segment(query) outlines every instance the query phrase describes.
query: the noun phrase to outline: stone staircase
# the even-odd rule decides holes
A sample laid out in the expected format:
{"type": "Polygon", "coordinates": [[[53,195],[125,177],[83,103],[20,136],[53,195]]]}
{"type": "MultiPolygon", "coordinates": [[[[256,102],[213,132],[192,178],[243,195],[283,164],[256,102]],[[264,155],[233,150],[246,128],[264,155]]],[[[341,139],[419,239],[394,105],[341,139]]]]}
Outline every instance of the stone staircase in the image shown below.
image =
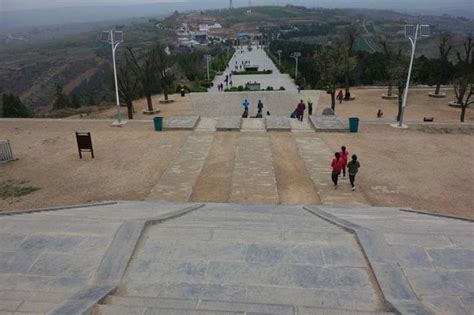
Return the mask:
{"type": "Polygon", "coordinates": [[[16,290],[2,291],[0,293],[0,314],[30,315],[43,314],[60,304],[69,296],[69,294],[52,292],[38,291],[16,290]]]}
{"type": "Polygon", "coordinates": [[[118,315],[147,314],[174,315],[178,314],[183,315],[189,314],[196,315],[202,314],[211,315],[245,314],[252,315],[291,315],[295,314],[302,315],[312,315],[316,314],[333,315],[360,315],[364,314],[373,315],[388,315],[394,313],[382,312],[363,312],[340,309],[331,309],[279,304],[245,303],[210,300],[188,299],[166,298],[133,297],[113,296],[108,296],[102,305],[98,305],[93,315],[118,315]]]}

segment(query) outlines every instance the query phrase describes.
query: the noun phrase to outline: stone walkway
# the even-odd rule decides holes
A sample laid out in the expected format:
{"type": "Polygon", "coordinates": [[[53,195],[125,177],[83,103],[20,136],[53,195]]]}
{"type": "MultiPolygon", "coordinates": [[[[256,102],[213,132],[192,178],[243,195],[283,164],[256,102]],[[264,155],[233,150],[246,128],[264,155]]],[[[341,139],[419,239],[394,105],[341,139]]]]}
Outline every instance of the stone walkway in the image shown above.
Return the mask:
{"type": "Polygon", "coordinates": [[[94,314],[242,314],[249,313],[274,314],[418,314],[472,314],[474,289],[474,222],[419,213],[394,208],[313,206],[307,207],[296,206],[141,202],[121,202],[64,209],[52,209],[42,212],[0,216],[0,314],[88,314],[99,301],[103,301],[94,314]]]}
{"type": "Polygon", "coordinates": [[[189,137],[175,158],[160,179],[158,183],[152,190],[147,199],[150,200],[187,201],[191,195],[193,187],[200,173],[214,138],[213,134],[204,134],[200,135],[196,134],[189,137]]]}
{"type": "MultiPolygon", "coordinates": [[[[277,67],[273,63],[271,59],[267,55],[263,49],[258,49],[254,45],[252,51],[245,49],[243,53],[237,52],[235,53],[230,61],[228,66],[223,75],[217,76],[214,80],[214,86],[208,91],[213,92],[217,92],[217,85],[221,83],[225,84],[225,75],[230,73],[235,70],[235,65],[241,65],[242,61],[250,61],[250,65],[258,65],[260,70],[273,70],[272,74],[252,75],[233,75],[231,79],[233,82],[233,86],[237,87],[240,85],[244,86],[248,82],[257,82],[261,84],[261,89],[265,89],[269,86],[273,87],[276,90],[283,86],[287,91],[296,91],[296,87],[291,78],[288,74],[281,74],[277,67]]],[[[238,70],[243,72],[243,69],[238,70]]]]}
{"type": "MultiPolygon", "coordinates": [[[[322,204],[329,205],[344,205],[361,206],[369,204],[362,193],[358,191],[341,191],[341,189],[335,190],[331,179],[331,172],[330,163],[334,154],[324,142],[321,138],[310,136],[298,137],[296,139],[300,155],[305,162],[307,171],[308,171],[317,189],[322,204]]],[[[344,180],[341,175],[339,179],[340,182],[348,181],[348,176],[344,180]]]]}
{"type": "Polygon", "coordinates": [[[232,176],[232,181],[230,201],[237,203],[278,203],[279,199],[278,195],[271,151],[269,141],[266,134],[256,133],[246,133],[241,135],[237,145],[234,169],[232,176]]]}

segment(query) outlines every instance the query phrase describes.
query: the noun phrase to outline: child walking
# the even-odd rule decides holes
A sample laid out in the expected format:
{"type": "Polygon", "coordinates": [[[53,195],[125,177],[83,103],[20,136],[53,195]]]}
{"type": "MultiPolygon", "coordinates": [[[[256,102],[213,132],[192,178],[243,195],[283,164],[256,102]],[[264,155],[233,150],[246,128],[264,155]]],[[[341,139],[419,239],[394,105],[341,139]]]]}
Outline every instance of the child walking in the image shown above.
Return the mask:
{"type": "Polygon", "coordinates": [[[352,187],[353,192],[356,189],[355,184],[355,177],[357,173],[359,168],[360,168],[360,164],[356,155],[352,155],[352,159],[347,165],[349,175],[349,179],[352,187]]]}
{"type": "Polygon", "coordinates": [[[334,184],[334,189],[337,189],[338,185],[338,178],[342,169],[344,165],[344,162],[342,158],[341,157],[339,152],[337,152],[335,153],[335,157],[332,161],[331,165],[332,169],[332,173],[331,177],[334,184]]]}

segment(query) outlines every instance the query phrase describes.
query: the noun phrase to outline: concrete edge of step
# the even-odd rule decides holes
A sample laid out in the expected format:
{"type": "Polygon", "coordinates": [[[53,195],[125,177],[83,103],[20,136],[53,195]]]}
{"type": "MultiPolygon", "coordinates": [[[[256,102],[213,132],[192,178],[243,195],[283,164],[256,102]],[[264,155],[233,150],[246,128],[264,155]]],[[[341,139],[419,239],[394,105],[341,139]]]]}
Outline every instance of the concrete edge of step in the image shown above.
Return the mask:
{"type": "Polygon", "coordinates": [[[119,227],[96,272],[92,278],[93,284],[87,286],[69,298],[64,301],[59,306],[47,313],[47,315],[58,315],[62,314],[75,315],[90,315],[96,305],[117,289],[133,255],[147,227],[182,216],[205,206],[205,204],[196,204],[191,206],[172,211],[155,217],[151,217],[144,219],[126,221],[119,227]]]}
{"type": "Polygon", "coordinates": [[[94,202],[82,204],[63,206],[43,208],[35,208],[31,209],[21,210],[6,211],[0,212],[0,216],[10,216],[15,215],[28,214],[40,212],[44,212],[64,210],[73,209],[85,208],[102,206],[115,205],[119,203],[116,201],[106,201],[104,202],[94,202]]]}
{"type": "Polygon", "coordinates": [[[303,206],[303,209],[314,215],[351,233],[355,236],[370,269],[373,275],[388,311],[400,314],[418,314],[435,315],[432,311],[419,301],[416,295],[396,260],[395,255],[389,247],[381,234],[338,217],[322,210],[316,206],[309,207],[303,206]]]}

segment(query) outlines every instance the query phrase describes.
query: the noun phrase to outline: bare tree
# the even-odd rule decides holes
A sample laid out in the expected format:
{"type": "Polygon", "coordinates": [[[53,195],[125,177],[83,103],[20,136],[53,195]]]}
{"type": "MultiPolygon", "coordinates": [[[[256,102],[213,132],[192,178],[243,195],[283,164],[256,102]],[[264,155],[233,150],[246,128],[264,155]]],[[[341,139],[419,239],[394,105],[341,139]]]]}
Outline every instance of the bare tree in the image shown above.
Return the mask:
{"type": "Polygon", "coordinates": [[[148,51],[139,59],[129,46],[127,49],[132,67],[131,68],[140,83],[141,89],[147,100],[148,111],[153,112],[152,95],[158,82],[157,73],[157,52],[154,48],[148,51]]]}
{"type": "Polygon", "coordinates": [[[405,93],[408,71],[409,58],[401,53],[400,49],[397,54],[393,55],[390,65],[387,72],[391,79],[395,84],[397,88],[398,94],[398,106],[397,121],[400,121],[401,114],[403,102],[403,94],[405,93]]]}
{"type": "Polygon", "coordinates": [[[327,93],[331,95],[331,108],[335,113],[335,103],[336,105],[335,97],[336,91],[341,79],[344,75],[345,71],[344,67],[341,63],[341,60],[345,54],[346,55],[347,51],[342,43],[338,43],[333,47],[323,47],[315,53],[314,57],[316,65],[316,68],[320,76],[321,82],[325,85],[327,93]]]}
{"type": "Polygon", "coordinates": [[[471,35],[463,42],[464,54],[464,58],[461,53],[462,52],[457,51],[458,65],[457,63],[458,70],[453,83],[454,88],[457,102],[461,107],[461,112],[460,121],[464,123],[466,107],[470,104],[474,102],[470,100],[474,92],[474,43],[471,35]]]}
{"type": "Polygon", "coordinates": [[[137,96],[138,92],[139,85],[139,81],[133,70],[134,65],[130,55],[127,50],[124,57],[125,58],[123,63],[119,66],[118,71],[118,82],[120,98],[127,106],[128,118],[132,120],[135,111],[134,107],[133,102],[137,96]]]}
{"type": "MultiPolygon", "coordinates": [[[[355,43],[359,37],[360,33],[356,25],[351,25],[347,27],[346,26],[344,37],[345,35],[346,48],[348,56],[348,57],[352,57],[353,55],[353,48],[355,43]]],[[[344,74],[345,99],[345,100],[349,100],[350,98],[350,79],[352,72],[353,71],[349,71],[348,72],[349,68],[347,68],[344,74]]]]}
{"type": "MultiPolygon", "coordinates": [[[[384,53],[384,75],[385,75],[388,88],[387,93],[387,97],[391,98],[393,91],[393,87],[394,81],[391,74],[392,74],[391,69],[392,69],[394,65],[393,64],[397,56],[397,55],[394,50],[392,42],[387,38],[387,37],[383,36],[380,39],[380,44],[382,45],[384,53]]],[[[398,55],[401,53],[399,50],[398,55]]]]}
{"type": "Polygon", "coordinates": [[[449,61],[448,62],[450,52],[452,48],[452,35],[448,32],[444,32],[439,39],[438,47],[440,55],[439,54],[440,58],[438,71],[438,76],[436,84],[435,95],[439,95],[440,89],[441,84],[445,75],[447,66],[449,61]]]}
{"type": "Polygon", "coordinates": [[[156,56],[156,67],[159,74],[159,81],[164,93],[165,101],[168,101],[169,97],[168,96],[168,88],[172,83],[174,78],[173,74],[170,69],[172,65],[172,59],[169,53],[167,52],[166,47],[159,43],[157,43],[154,48],[156,56]]]}

